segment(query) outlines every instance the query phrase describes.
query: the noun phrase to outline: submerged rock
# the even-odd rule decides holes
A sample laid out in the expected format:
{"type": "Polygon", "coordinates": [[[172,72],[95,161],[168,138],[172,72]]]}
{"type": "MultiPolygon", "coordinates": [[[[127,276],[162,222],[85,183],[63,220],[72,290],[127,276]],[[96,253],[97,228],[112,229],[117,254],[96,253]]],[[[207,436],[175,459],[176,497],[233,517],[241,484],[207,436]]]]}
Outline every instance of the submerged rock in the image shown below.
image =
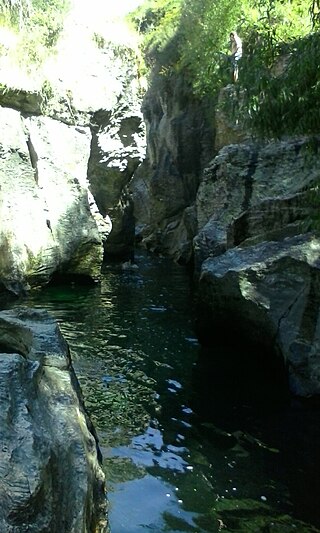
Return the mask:
{"type": "Polygon", "coordinates": [[[94,430],[85,410],[79,385],[73,369],[67,344],[62,336],[57,323],[44,311],[25,309],[10,311],[1,311],[0,317],[0,531],[8,533],[103,533],[107,532],[105,481],[99,462],[99,450],[94,430]]]}

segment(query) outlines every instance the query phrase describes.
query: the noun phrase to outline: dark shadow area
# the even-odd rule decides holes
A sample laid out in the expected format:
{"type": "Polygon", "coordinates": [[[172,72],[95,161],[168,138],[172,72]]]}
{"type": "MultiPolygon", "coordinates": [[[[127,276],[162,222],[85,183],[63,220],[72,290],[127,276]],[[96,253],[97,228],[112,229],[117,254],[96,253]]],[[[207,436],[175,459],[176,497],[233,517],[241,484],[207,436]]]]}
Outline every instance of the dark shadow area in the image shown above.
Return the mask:
{"type": "Polygon", "coordinates": [[[1,310],[5,309],[16,301],[18,297],[16,294],[12,293],[2,285],[0,285],[0,310],[1,310]]]}
{"type": "MultiPolygon", "coordinates": [[[[8,344],[0,342],[0,353],[4,354],[13,354],[18,353],[17,350],[16,350],[8,344]]],[[[25,355],[21,353],[20,355],[25,355]]]]}
{"type": "MultiPolygon", "coordinates": [[[[288,488],[293,507],[292,516],[320,528],[320,510],[318,502],[320,491],[320,398],[309,399],[295,398],[290,395],[285,364],[277,354],[258,344],[250,346],[235,338],[228,339],[227,335],[224,343],[220,341],[211,346],[202,347],[194,371],[193,408],[199,420],[199,427],[203,434],[215,447],[221,445],[226,450],[240,444],[250,455],[265,453],[263,463],[267,476],[272,480],[276,480],[288,488]],[[267,451],[276,449],[276,454],[267,451]]],[[[232,523],[230,513],[236,511],[225,511],[225,517],[228,523],[232,523]]],[[[310,531],[318,531],[311,526],[310,531]]]]}
{"type": "Polygon", "coordinates": [[[216,417],[219,413],[222,399],[225,406],[231,410],[244,409],[248,406],[254,406],[262,411],[267,411],[287,404],[290,398],[287,371],[284,361],[278,354],[258,344],[249,345],[238,338],[238,342],[224,341],[217,341],[214,347],[204,346],[201,349],[198,362],[194,372],[194,380],[195,388],[199,391],[197,410],[209,418],[216,417]],[[206,398],[210,398],[209,403],[206,398]]]}
{"type": "Polygon", "coordinates": [[[50,280],[48,286],[57,287],[55,286],[66,285],[89,286],[93,286],[97,283],[89,276],[72,274],[62,273],[54,273],[50,280]]]}

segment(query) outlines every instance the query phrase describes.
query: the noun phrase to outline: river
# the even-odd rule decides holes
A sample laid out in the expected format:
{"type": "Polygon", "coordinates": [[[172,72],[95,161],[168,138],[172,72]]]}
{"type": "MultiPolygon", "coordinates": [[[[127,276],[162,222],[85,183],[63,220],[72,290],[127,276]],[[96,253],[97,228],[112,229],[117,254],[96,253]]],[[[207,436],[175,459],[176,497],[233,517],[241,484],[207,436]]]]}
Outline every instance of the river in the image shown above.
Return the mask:
{"type": "MultiPolygon", "coordinates": [[[[59,321],[61,329],[70,346],[75,368],[84,393],[86,404],[98,432],[107,479],[111,533],[176,532],[200,533],[224,531],[244,532],[320,532],[319,495],[319,406],[296,400],[270,406],[268,402],[257,403],[241,393],[241,372],[233,381],[232,392],[223,370],[215,368],[200,348],[194,330],[194,302],[188,274],[184,267],[139,251],[136,257],[138,270],[126,271],[116,264],[105,264],[101,283],[93,286],[70,284],[50,286],[10,305],[25,305],[46,309],[59,321]]],[[[222,345],[219,349],[225,358],[222,345]]]]}

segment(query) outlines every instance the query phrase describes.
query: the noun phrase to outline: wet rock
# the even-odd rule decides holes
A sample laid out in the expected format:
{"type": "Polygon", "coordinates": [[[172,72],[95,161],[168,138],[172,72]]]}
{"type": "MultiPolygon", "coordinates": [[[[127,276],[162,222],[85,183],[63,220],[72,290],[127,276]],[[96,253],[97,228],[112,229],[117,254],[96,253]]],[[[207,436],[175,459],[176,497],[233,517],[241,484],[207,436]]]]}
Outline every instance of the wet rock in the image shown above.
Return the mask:
{"type": "Polygon", "coordinates": [[[0,531],[8,533],[75,533],[107,532],[105,485],[104,475],[98,461],[99,451],[94,430],[85,410],[76,376],[73,369],[67,344],[61,334],[57,324],[46,312],[29,309],[0,312],[0,509],[0,531]]]}

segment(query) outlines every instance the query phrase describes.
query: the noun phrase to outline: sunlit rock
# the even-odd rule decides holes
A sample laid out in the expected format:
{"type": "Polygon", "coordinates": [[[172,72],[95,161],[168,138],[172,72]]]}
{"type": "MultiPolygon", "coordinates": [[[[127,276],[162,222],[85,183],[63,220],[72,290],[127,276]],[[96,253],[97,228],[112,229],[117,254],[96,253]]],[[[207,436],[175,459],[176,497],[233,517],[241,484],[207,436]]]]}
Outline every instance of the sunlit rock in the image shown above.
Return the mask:
{"type": "Polygon", "coordinates": [[[139,99],[134,99],[133,95],[123,93],[122,102],[112,111],[101,110],[94,114],[92,121],[92,139],[90,156],[88,168],[88,179],[90,183],[90,189],[94,197],[102,217],[109,217],[112,223],[112,230],[104,245],[106,253],[114,256],[131,257],[133,253],[135,234],[135,222],[133,214],[133,205],[131,195],[129,191],[129,184],[135,171],[145,157],[145,135],[142,117],[139,107],[139,99]]]}
{"type": "MultiPolygon", "coordinates": [[[[54,91],[46,106],[46,113],[71,125],[89,127],[92,135],[87,175],[92,195],[103,221],[110,221],[108,236],[103,239],[104,251],[109,255],[124,257],[131,257],[133,253],[135,233],[135,222],[133,214],[133,205],[128,186],[135,171],[145,157],[146,148],[145,131],[141,108],[142,92],[139,80],[137,53],[133,43],[118,42],[121,35],[116,35],[110,20],[110,11],[112,6],[104,6],[108,16],[104,25],[101,21],[95,28],[89,27],[91,22],[70,19],[67,23],[63,38],[59,45],[60,53],[55,68],[59,69],[61,79],[51,81],[54,91]],[[81,60],[74,69],[75,49],[75,37],[77,37],[76,46],[76,54],[81,56],[81,60]]],[[[124,27],[120,27],[121,34],[125,36],[124,27]]],[[[88,16],[93,14],[89,8],[88,16]]]]}
{"type": "Polygon", "coordinates": [[[0,510],[0,532],[63,533],[105,533],[107,529],[105,479],[99,461],[99,450],[94,430],[85,410],[79,385],[73,369],[67,344],[62,336],[56,323],[46,312],[27,309],[0,312],[0,510]]]}
{"type": "MultiPolygon", "coordinates": [[[[78,245],[74,245],[74,260],[71,266],[68,258],[63,258],[63,272],[68,265],[68,273],[75,272],[85,276],[91,269],[90,277],[97,278],[96,260],[105,252],[111,255],[132,257],[135,237],[132,199],[128,187],[134,172],[145,156],[145,134],[141,111],[142,79],[138,69],[137,43],[125,22],[112,19],[118,7],[99,2],[99,8],[74,1],[65,21],[54,53],[45,58],[30,81],[26,73],[20,72],[19,87],[15,76],[7,74],[0,64],[0,72],[4,87],[0,92],[0,104],[28,114],[27,125],[30,131],[30,154],[48,188],[55,189],[55,184],[50,185],[54,166],[59,167],[60,181],[67,175],[79,181],[80,186],[89,191],[89,206],[99,233],[98,240],[102,241],[102,254],[96,249],[96,258],[91,260],[93,248],[86,241],[83,250],[87,258],[78,269],[80,255],[78,245]],[[36,150],[43,151],[40,157],[36,150]]],[[[61,195],[61,203],[51,191],[45,201],[52,206],[51,217],[59,217],[67,202],[68,194],[61,195]]],[[[75,218],[79,205],[79,201],[78,206],[67,210],[75,222],[68,230],[72,236],[82,225],[87,232],[89,224],[75,218]]],[[[56,242],[58,255],[65,247],[64,243],[56,242]]],[[[44,274],[52,270],[50,264],[44,274]]],[[[71,188],[66,184],[66,192],[71,188]]]]}
{"type": "Polygon", "coordinates": [[[90,135],[88,131],[78,131],[74,128],[45,117],[23,118],[19,112],[11,109],[0,108],[0,118],[2,126],[0,136],[1,157],[0,180],[1,191],[0,202],[0,281],[8,290],[18,293],[30,287],[47,283],[55,272],[81,275],[94,279],[99,279],[103,253],[101,237],[89,207],[88,196],[85,180],[90,147],[90,135]]]}

